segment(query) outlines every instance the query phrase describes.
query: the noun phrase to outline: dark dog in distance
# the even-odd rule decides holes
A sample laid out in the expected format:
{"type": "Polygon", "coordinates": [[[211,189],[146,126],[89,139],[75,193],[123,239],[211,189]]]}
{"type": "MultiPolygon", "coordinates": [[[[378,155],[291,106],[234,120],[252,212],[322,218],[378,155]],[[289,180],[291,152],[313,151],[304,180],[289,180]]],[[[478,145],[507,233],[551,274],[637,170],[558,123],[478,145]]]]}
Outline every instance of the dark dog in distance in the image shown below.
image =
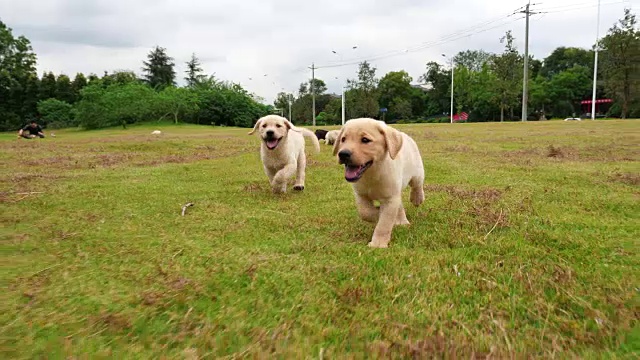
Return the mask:
{"type": "Polygon", "coordinates": [[[326,140],[326,134],[329,132],[326,130],[319,129],[315,131],[315,134],[319,141],[320,140],[326,140]]]}

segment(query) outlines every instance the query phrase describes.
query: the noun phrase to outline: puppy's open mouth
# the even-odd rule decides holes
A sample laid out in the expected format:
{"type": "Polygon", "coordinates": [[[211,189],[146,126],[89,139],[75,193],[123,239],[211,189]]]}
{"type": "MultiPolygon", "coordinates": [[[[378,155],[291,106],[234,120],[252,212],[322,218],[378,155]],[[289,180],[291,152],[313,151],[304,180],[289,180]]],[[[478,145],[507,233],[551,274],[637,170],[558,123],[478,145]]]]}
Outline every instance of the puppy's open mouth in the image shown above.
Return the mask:
{"type": "Polygon", "coordinates": [[[351,182],[355,182],[359,180],[367,169],[371,166],[373,161],[369,161],[363,165],[358,166],[350,165],[345,165],[345,177],[346,181],[351,182]]]}
{"type": "Polygon", "coordinates": [[[282,138],[277,138],[279,139],[264,139],[265,145],[266,145],[268,149],[272,150],[276,148],[278,145],[281,139],[282,138]]]}

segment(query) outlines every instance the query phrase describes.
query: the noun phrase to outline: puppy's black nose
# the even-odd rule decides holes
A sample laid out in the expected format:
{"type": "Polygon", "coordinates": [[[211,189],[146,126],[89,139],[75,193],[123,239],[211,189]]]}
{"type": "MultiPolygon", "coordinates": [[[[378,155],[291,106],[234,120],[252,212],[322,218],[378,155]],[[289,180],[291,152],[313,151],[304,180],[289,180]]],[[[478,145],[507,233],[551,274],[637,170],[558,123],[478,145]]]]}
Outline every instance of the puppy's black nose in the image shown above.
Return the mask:
{"type": "Polygon", "coordinates": [[[272,130],[268,130],[266,133],[266,134],[268,137],[272,137],[274,135],[274,131],[272,130]]]}
{"type": "Polygon", "coordinates": [[[349,160],[352,154],[352,152],[348,150],[341,150],[338,154],[340,160],[344,161],[349,160]]]}

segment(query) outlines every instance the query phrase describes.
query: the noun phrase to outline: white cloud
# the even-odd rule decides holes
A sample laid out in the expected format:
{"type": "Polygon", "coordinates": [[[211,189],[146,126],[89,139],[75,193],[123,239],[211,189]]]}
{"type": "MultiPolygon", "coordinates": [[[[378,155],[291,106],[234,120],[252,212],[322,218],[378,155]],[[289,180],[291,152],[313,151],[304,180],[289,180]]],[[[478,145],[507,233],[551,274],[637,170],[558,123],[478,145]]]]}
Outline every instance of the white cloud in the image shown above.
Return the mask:
{"type": "MultiPolygon", "coordinates": [[[[372,62],[381,76],[388,71],[405,69],[417,80],[427,61],[443,61],[442,52],[451,55],[461,50],[481,48],[493,52],[500,52],[502,47],[498,40],[506,30],[512,29],[521,50],[524,43],[524,19],[486,31],[501,21],[474,28],[475,36],[437,43],[446,36],[510,13],[525,3],[503,0],[449,0],[328,0],[321,2],[286,0],[51,0],[0,0],[2,19],[17,35],[23,34],[31,40],[39,59],[39,71],[61,72],[72,75],[78,72],[101,74],[105,71],[128,69],[139,72],[146,53],[155,45],[164,46],[175,59],[179,78],[183,78],[184,64],[194,51],[202,61],[204,70],[223,79],[239,82],[249,90],[270,100],[282,89],[293,91],[310,76],[309,64],[325,65],[353,59],[365,58],[428,43],[433,45],[420,51],[372,62]]],[[[530,53],[541,60],[558,46],[590,47],[595,39],[596,0],[554,0],[533,7],[542,10],[568,10],[572,4],[580,4],[581,9],[533,16],[531,23],[530,53]]],[[[327,82],[330,91],[339,92],[344,78],[354,77],[357,65],[319,69],[315,74],[327,82]]],[[[624,6],[637,5],[638,0],[614,4],[612,0],[603,2],[601,20],[601,35],[622,15],[624,6]]]]}

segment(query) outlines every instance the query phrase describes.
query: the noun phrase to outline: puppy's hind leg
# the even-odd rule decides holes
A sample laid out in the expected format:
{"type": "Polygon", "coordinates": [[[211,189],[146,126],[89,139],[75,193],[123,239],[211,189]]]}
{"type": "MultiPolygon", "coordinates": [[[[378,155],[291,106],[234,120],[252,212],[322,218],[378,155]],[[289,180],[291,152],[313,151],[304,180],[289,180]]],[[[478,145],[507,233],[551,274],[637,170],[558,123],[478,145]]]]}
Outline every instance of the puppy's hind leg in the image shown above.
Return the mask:
{"type": "Polygon", "coordinates": [[[297,191],[301,191],[304,190],[305,186],[305,182],[306,160],[306,156],[304,152],[301,152],[298,157],[297,169],[296,176],[296,180],[293,189],[297,191]]]}
{"type": "Polygon", "coordinates": [[[409,186],[411,187],[410,198],[411,203],[415,206],[418,206],[423,203],[425,198],[424,189],[424,175],[419,176],[415,176],[410,179],[409,186]]]}

